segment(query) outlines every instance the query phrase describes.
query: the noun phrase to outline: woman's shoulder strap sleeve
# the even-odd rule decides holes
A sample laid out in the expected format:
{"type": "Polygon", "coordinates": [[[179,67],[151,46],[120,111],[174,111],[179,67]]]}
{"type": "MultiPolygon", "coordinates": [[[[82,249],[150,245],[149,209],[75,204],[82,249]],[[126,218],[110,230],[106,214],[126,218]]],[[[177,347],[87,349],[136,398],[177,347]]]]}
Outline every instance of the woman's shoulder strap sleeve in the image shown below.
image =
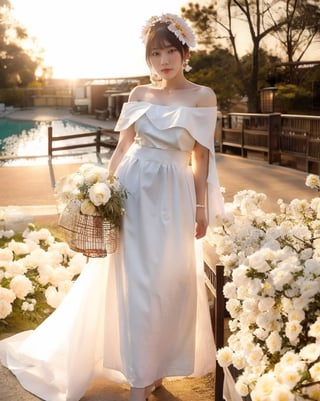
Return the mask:
{"type": "Polygon", "coordinates": [[[115,127],[114,130],[116,131],[120,131],[124,130],[128,128],[138,120],[141,116],[147,112],[150,107],[150,105],[144,102],[126,102],[128,103],[124,103],[119,117],[115,127]]]}

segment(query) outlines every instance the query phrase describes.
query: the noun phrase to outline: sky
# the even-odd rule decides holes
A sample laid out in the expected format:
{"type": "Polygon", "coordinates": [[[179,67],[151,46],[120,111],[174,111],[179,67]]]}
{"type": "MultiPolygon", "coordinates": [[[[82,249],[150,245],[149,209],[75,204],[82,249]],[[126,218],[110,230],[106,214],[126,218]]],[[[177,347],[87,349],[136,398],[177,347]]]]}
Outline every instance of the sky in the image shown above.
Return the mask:
{"type": "MultiPolygon", "coordinates": [[[[142,28],[151,16],[169,12],[179,14],[182,6],[186,6],[190,0],[10,0],[16,19],[26,28],[29,35],[37,38],[38,45],[45,50],[46,64],[53,67],[53,77],[70,79],[83,78],[118,78],[145,75],[149,74],[144,55],[144,46],[140,37],[142,28]]],[[[240,27],[237,32],[237,39],[242,49],[243,54],[250,51],[251,42],[248,38],[248,33],[245,27],[240,27]]],[[[315,59],[320,47],[319,42],[316,47],[312,47],[304,59],[315,59]]]]}
{"type": "Polygon", "coordinates": [[[158,15],[169,12],[179,14],[181,7],[188,4],[188,0],[64,0],[10,0],[16,18],[27,30],[29,35],[37,38],[40,47],[44,48],[46,63],[53,67],[53,77],[73,79],[80,78],[102,78],[125,77],[144,75],[149,73],[144,56],[144,46],[140,39],[141,30],[147,19],[153,15],[158,15]]]}

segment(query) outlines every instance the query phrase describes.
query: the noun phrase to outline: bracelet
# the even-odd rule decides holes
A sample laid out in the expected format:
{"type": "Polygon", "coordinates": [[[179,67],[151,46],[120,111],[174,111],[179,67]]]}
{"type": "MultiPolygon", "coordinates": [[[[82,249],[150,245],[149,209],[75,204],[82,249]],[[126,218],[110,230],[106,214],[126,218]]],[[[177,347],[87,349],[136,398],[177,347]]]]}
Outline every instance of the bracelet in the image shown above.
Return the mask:
{"type": "Polygon", "coordinates": [[[205,205],[203,204],[196,204],[196,208],[205,208],[205,205]]]}

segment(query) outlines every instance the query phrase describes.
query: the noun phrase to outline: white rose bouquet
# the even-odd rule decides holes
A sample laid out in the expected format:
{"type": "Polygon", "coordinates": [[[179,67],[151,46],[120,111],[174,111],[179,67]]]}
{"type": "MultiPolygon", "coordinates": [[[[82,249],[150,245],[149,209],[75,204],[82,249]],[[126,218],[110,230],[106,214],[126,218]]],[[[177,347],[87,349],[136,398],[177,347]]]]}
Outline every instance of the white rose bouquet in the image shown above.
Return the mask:
{"type": "Polygon", "coordinates": [[[127,192],[116,177],[108,175],[108,171],[106,168],[89,163],[85,163],[76,172],[62,178],[58,181],[55,191],[58,200],[63,206],[63,211],[60,217],[59,224],[70,233],[69,240],[71,248],[92,257],[97,256],[106,256],[107,252],[106,246],[111,243],[113,250],[109,249],[108,253],[114,252],[116,247],[114,246],[125,210],[123,206],[123,202],[127,197],[127,192]],[[112,235],[115,240],[110,240],[112,235]]]}

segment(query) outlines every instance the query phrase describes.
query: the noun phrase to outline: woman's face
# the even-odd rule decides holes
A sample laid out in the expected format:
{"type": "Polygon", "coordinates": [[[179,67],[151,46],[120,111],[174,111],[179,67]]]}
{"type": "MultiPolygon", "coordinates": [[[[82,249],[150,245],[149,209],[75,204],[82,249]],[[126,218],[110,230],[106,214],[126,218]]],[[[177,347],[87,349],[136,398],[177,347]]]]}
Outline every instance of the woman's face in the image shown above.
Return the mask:
{"type": "Polygon", "coordinates": [[[155,71],[162,79],[167,80],[175,78],[179,73],[183,72],[183,61],[180,53],[176,47],[172,46],[169,42],[165,42],[163,47],[152,47],[150,55],[148,60],[151,65],[155,71]]]}

